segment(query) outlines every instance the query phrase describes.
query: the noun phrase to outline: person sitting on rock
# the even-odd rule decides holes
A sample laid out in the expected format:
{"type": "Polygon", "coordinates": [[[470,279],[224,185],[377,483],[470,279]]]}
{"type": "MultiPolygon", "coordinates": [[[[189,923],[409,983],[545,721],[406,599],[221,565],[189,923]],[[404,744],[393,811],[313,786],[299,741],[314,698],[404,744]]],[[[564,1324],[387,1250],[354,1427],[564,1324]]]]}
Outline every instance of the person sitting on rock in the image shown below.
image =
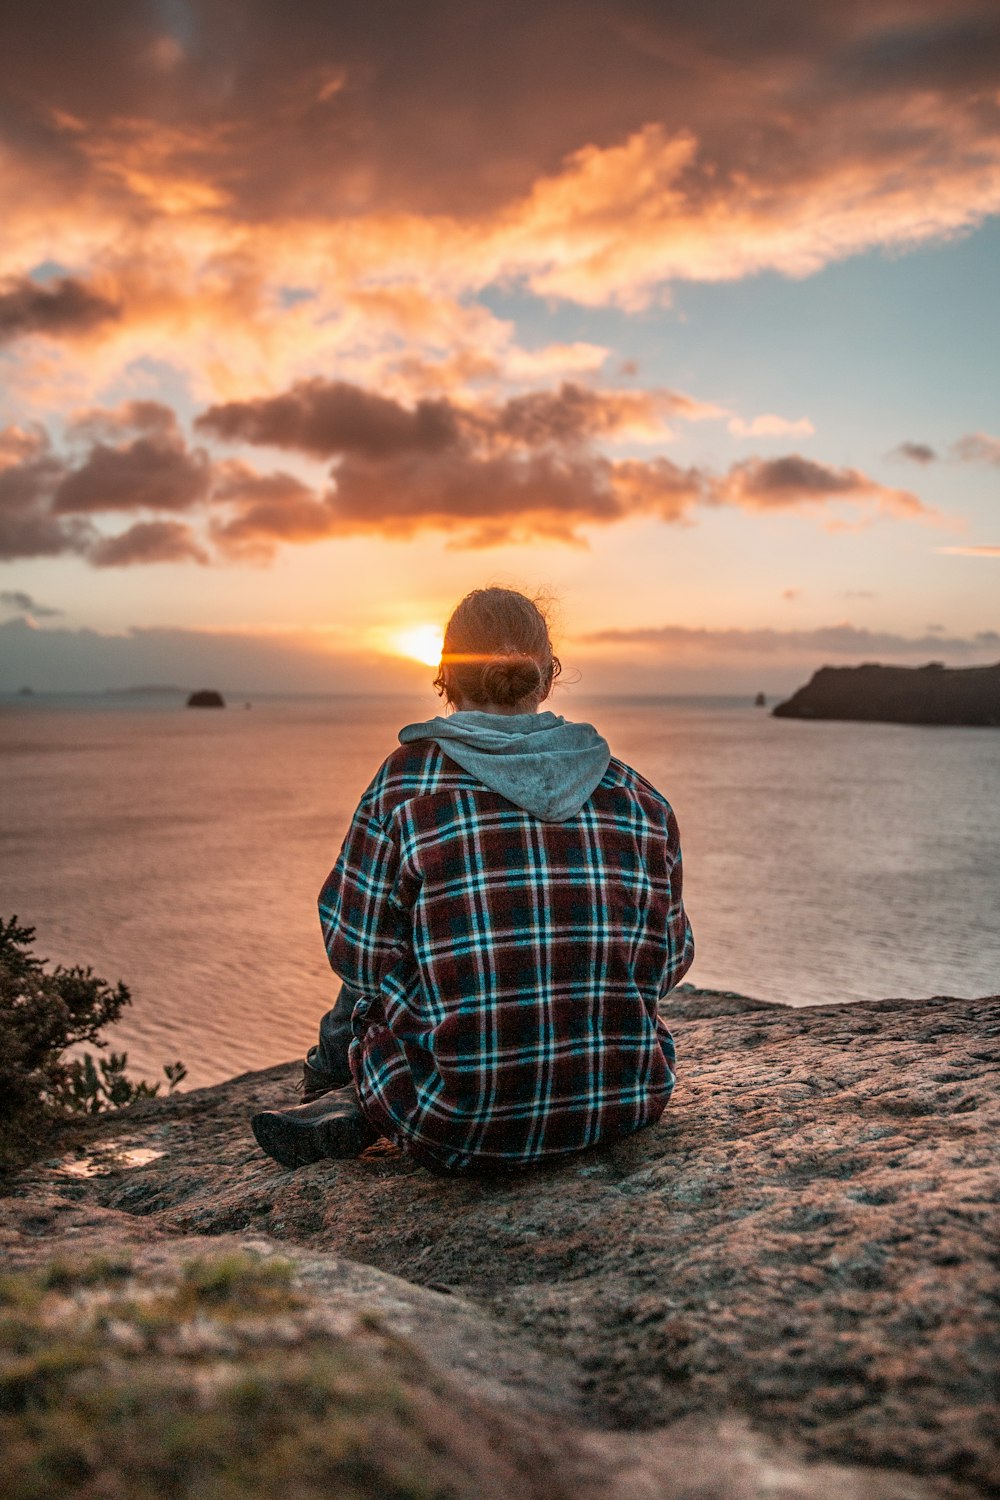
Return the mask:
{"type": "Polygon", "coordinates": [[[487,587],[463,598],[448,622],[436,686],[454,712],[407,726],[361,799],[340,853],[318,899],[328,959],[344,986],[305,1062],[304,1104],[257,1114],[251,1124],[261,1149],[286,1166],[357,1154],[382,1135],[432,1171],[516,1169],[622,1138],[659,1120],[674,1086],[675,1047],[657,1006],[694,960],[693,938],[682,900],[682,866],[677,824],[669,803],[643,776],[616,757],[594,727],[539,710],[560,671],[544,615],[534,601],[512,590],[487,587]]]}

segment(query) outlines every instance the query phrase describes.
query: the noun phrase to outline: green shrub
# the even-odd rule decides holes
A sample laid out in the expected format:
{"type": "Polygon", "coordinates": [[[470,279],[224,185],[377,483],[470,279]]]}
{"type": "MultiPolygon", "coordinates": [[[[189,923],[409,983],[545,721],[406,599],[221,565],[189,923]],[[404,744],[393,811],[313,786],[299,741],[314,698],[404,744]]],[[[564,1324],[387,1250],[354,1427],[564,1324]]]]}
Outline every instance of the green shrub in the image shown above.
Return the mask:
{"type": "MultiPolygon", "coordinates": [[[[15,1165],[41,1148],[53,1123],[79,1113],[96,1113],[158,1094],[161,1085],[128,1078],[126,1053],[112,1053],[96,1060],[90,1053],[66,1058],[68,1049],[88,1042],[101,1050],[107,1045],[99,1033],[117,1020],[132,998],[122,981],[113,986],[87,968],[57,966],[50,970],[32,951],[36,929],[19,925],[16,915],[8,921],[0,916],[0,1167],[15,1165]]],[[[164,1068],[170,1091],[187,1075],[179,1061],[164,1068]]]]}

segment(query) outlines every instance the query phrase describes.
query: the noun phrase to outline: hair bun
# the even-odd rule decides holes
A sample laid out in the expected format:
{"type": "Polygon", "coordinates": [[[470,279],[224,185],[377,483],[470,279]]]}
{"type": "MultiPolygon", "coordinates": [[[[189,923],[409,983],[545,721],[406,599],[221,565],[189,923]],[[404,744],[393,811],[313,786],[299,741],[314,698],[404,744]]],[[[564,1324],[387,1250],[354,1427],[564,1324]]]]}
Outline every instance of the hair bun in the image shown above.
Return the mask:
{"type": "Polygon", "coordinates": [[[511,709],[524,702],[534,707],[544,700],[562,666],[553,654],[546,619],[538,604],[520,593],[497,586],[471,591],[455,608],[445,630],[441,666],[433,685],[455,707],[476,708],[487,704],[511,709]]]}
{"type": "Polygon", "coordinates": [[[539,689],[542,679],[541,670],[536,660],[530,656],[520,655],[497,656],[483,665],[481,675],[482,687],[486,701],[510,707],[539,689]]]}

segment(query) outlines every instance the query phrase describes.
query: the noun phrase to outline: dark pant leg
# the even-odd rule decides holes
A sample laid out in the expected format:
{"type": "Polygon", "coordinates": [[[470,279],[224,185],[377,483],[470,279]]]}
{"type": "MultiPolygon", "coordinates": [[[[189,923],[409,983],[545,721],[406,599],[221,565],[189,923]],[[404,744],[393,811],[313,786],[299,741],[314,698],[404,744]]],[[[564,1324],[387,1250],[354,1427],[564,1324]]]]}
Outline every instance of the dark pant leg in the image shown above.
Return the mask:
{"type": "Polygon", "coordinates": [[[658,1019],[657,1024],[658,1039],[665,1059],[672,1071],[676,1072],[676,1049],[673,1037],[662,1021],[658,1019]]]}
{"type": "Polygon", "coordinates": [[[344,983],[333,1007],[321,1018],[318,1043],[308,1051],[307,1060],[312,1068],[341,1080],[346,1085],[352,1081],[347,1059],[348,1050],[352,1037],[352,1017],[356,1002],[361,997],[360,992],[344,983]]]}

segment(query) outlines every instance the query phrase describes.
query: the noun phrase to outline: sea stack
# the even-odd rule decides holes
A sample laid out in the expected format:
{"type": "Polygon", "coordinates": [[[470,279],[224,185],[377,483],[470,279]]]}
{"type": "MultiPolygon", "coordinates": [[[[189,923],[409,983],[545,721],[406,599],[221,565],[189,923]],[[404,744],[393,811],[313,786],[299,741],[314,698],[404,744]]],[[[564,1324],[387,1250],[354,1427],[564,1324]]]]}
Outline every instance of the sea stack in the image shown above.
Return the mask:
{"type": "Polygon", "coordinates": [[[773,716],[833,720],[876,721],[923,725],[1000,726],[1000,665],[952,669],[934,661],[920,668],[913,668],[867,664],[856,667],[824,667],[817,671],[809,683],[772,710],[773,716]]]}
{"type": "Polygon", "coordinates": [[[225,701],[221,693],[216,690],[199,690],[191,693],[187,700],[187,708],[225,708],[225,701]]]}

